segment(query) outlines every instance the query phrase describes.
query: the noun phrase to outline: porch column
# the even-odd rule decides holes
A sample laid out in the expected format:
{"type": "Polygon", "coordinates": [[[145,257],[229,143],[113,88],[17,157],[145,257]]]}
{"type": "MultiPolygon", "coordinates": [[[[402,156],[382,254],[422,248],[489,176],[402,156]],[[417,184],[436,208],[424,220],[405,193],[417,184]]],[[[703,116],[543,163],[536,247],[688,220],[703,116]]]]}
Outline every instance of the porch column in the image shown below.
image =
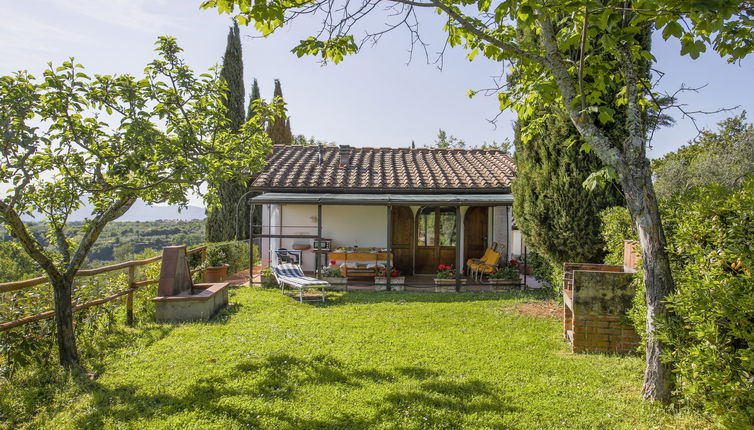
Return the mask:
{"type": "Polygon", "coordinates": [[[460,233],[461,225],[461,215],[460,206],[456,206],[455,219],[455,235],[456,247],[455,251],[456,255],[456,270],[455,274],[456,284],[456,291],[459,292],[461,284],[460,282],[461,272],[461,237],[460,233]]]}
{"type": "MultiPolygon", "coordinates": [[[[317,236],[316,243],[321,244],[322,234],[322,206],[320,203],[317,207],[317,236]]],[[[315,255],[315,276],[318,277],[321,275],[321,254],[317,247],[312,247],[315,255]]]]}
{"type": "Polygon", "coordinates": [[[392,206],[387,205],[387,240],[386,273],[386,290],[391,292],[391,277],[392,257],[391,259],[392,251],[392,206]]]}
{"type": "MultiPolygon", "coordinates": [[[[255,255],[254,250],[254,235],[253,231],[254,223],[253,218],[254,210],[256,205],[250,202],[249,223],[249,247],[250,245],[249,255],[250,259],[249,268],[250,275],[249,284],[250,288],[253,284],[253,275],[254,259],[255,255]]],[[[261,256],[261,248],[260,250],[260,258],[261,256]]]]}

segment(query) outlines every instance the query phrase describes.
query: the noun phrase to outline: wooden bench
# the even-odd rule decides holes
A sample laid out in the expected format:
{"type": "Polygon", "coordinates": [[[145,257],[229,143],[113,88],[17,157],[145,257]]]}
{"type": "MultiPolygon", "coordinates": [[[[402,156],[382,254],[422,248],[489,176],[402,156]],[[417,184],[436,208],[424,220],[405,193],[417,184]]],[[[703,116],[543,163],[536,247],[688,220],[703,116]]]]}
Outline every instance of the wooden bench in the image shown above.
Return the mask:
{"type": "Polygon", "coordinates": [[[341,272],[344,277],[372,277],[376,276],[377,269],[380,265],[385,266],[387,261],[387,252],[375,251],[370,251],[369,248],[359,248],[354,251],[336,252],[330,252],[328,255],[329,260],[342,261],[341,272]],[[372,265],[372,267],[367,266],[372,265]]]}

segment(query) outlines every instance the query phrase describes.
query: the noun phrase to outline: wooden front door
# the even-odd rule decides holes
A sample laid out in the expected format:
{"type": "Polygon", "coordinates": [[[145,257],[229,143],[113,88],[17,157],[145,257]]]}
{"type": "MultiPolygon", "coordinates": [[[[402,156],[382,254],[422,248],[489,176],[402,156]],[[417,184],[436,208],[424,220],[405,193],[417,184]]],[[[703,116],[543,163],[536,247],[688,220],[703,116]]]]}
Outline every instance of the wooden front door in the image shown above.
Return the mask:
{"type": "Polygon", "coordinates": [[[413,227],[413,211],[408,207],[393,206],[392,211],[392,248],[394,261],[393,265],[405,275],[413,275],[412,241],[414,228],[413,227]]]}
{"type": "Polygon", "coordinates": [[[479,258],[483,256],[487,247],[488,239],[488,207],[470,207],[467,211],[464,218],[464,259],[475,258],[479,258]]]}
{"type": "Polygon", "coordinates": [[[415,272],[419,274],[436,274],[439,264],[454,265],[456,257],[456,233],[455,229],[456,221],[456,209],[452,207],[431,207],[422,209],[417,213],[416,230],[415,272]]]}

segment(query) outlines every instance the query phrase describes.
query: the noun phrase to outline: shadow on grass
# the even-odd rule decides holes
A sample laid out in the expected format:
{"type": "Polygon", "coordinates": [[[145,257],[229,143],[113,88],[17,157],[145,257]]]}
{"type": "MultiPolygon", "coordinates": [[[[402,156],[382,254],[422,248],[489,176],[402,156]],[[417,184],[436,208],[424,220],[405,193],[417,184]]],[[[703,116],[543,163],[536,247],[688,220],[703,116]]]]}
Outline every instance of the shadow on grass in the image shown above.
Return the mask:
{"type": "Polygon", "coordinates": [[[461,427],[468,419],[476,419],[486,414],[499,418],[516,410],[510,405],[511,401],[500,389],[477,379],[459,379],[428,368],[414,366],[384,370],[372,368],[355,368],[327,355],[302,358],[282,353],[260,359],[241,362],[222,375],[202,377],[186,387],[181,387],[180,393],[140,394],[138,385],[124,384],[111,389],[96,382],[83,382],[84,389],[93,394],[94,402],[74,423],[75,427],[99,428],[112,421],[128,424],[155,419],[163,423],[174,415],[190,414],[225,425],[278,428],[367,428],[379,426],[394,428],[438,427],[449,428],[461,427]],[[365,399],[356,409],[334,408],[330,399],[322,399],[318,403],[326,404],[329,409],[318,415],[293,413],[303,405],[317,407],[318,399],[311,394],[312,387],[335,386],[342,392],[380,385],[373,399],[365,399]]]}
{"type": "Polygon", "coordinates": [[[346,292],[337,294],[329,293],[325,303],[319,302],[306,302],[312,306],[321,307],[358,304],[395,303],[419,302],[424,303],[454,303],[503,300],[543,300],[551,298],[548,292],[540,290],[529,290],[525,291],[481,292],[440,293],[430,292],[346,292]]]}

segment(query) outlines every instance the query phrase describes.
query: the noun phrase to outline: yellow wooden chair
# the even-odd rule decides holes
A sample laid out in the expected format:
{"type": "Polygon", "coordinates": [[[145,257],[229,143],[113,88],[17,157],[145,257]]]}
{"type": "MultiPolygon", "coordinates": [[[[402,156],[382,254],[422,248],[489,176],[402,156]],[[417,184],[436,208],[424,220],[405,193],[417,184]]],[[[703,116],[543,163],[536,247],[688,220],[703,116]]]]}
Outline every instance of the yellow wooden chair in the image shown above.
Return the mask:
{"type": "Polygon", "coordinates": [[[480,263],[475,263],[469,264],[475,279],[480,279],[485,274],[491,274],[495,273],[498,269],[498,262],[501,256],[498,252],[493,251],[486,256],[488,257],[481,259],[480,263]]]}
{"type": "Polygon", "coordinates": [[[469,258],[466,263],[466,268],[467,276],[471,274],[472,269],[472,265],[477,265],[490,256],[490,253],[493,253],[497,251],[497,242],[493,242],[490,247],[485,250],[485,252],[481,258],[469,258]]]}

